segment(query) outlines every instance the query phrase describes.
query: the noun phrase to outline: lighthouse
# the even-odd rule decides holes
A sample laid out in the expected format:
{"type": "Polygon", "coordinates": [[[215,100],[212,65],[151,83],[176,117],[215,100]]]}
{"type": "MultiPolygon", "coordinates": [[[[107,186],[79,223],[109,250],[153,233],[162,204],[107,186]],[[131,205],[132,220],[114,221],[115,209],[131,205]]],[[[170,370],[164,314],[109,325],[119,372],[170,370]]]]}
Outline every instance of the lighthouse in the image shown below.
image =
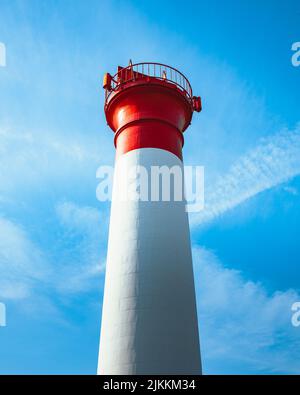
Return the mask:
{"type": "Polygon", "coordinates": [[[107,122],[114,133],[114,143],[116,150],[116,159],[113,186],[101,328],[98,373],[104,375],[148,375],[180,374],[184,375],[201,374],[201,362],[189,226],[185,198],[179,199],[171,193],[167,199],[156,191],[139,198],[120,198],[120,191],[131,188],[139,177],[141,169],[149,176],[147,187],[151,188],[151,175],[161,169],[168,170],[171,176],[174,169],[181,169],[183,178],[183,166],[182,149],[184,141],[183,134],[190,124],[194,111],[201,112],[201,99],[193,95],[190,83],[182,73],[172,67],[157,63],[130,64],[126,67],[119,67],[115,75],[106,74],[104,78],[105,100],[104,108],[107,122]],[[134,178],[124,177],[125,170],[129,171],[134,178]]]}

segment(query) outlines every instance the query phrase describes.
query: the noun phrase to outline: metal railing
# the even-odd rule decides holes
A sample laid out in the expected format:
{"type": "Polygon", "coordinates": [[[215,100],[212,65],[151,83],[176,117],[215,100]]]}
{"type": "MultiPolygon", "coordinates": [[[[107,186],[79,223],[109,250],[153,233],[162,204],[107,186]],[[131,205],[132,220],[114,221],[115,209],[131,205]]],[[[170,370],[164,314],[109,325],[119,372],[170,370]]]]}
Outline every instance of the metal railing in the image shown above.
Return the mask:
{"type": "Polygon", "coordinates": [[[110,89],[106,89],[106,94],[105,103],[111,94],[120,88],[123,84],[134,81],[140,80],[151,81],[151,78],[158,80],[164,81],[174,85],[185,94],[188,99],[192,100],[193,95],[191,86],[188,80],[181,72],[174,68],[160,63],[140,63],[132,64],[130,63],[127,67],[119,69],[117,73],[111,78],[111,84],[109,88],[110,89]]]}

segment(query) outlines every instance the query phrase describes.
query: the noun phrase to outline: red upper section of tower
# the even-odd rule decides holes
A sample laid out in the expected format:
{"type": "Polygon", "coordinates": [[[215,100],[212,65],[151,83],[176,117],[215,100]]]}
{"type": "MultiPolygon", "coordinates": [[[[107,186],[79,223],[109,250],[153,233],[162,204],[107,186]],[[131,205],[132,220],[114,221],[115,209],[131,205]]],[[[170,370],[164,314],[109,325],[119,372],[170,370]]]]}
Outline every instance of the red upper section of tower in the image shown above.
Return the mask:
{"type": "Polygon", "coordinates": [[[108,124],[115,133],[115,143],[118,155],[135,149],[144,148],[158,148],[168,150],[182,159],[183,133],[190,123],[193,111],[201,111],[201,102],[200,97],[193,97],[191,85],[184,75],[175,69],[165,65],[154,63],[141,63],[132,65],[131,62],[127,68],[118,67],[118,72],[112,77],[109,73],[104,76],[103,86],[106,92],[105,99],[105,113],[108,124]]]}

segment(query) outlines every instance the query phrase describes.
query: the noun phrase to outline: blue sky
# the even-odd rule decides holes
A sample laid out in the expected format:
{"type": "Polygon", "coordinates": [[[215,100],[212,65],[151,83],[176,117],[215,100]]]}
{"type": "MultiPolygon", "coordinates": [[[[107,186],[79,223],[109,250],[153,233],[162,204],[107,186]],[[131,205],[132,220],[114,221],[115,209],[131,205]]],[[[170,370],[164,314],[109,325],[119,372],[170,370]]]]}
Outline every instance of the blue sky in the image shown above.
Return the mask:
{"type": "Polygon", "coordinates": [[[102,74],[107,71],[113,72],[118,64],[127,64],[130,57],[134,61],[157,61],[177,67],[189,77],[195,93],[203,97],[203,112],[195,117],[185,137],[184,163],[205,166],[205,211],[190,215],[201,342],[204,373],[300,373],[300,329],[291,326],[291,304],[300,300],[299,270],[300,256],[299,238],[300,202],[300,69],[291,65],[291,44],[300,40],[300,6],[298,1],[275,2],[271,1],[174,1],[22,1],[0,0],[0,41],[6,45],[7,67],[0,69],[0,299],[7,306],[7,327],[0,327],[0,373],[96,373],[109,211],[109,205],[96,201],[96,170],[99,165],[114,164],[113,136],[105,122],[103,110],[102,74]]]}

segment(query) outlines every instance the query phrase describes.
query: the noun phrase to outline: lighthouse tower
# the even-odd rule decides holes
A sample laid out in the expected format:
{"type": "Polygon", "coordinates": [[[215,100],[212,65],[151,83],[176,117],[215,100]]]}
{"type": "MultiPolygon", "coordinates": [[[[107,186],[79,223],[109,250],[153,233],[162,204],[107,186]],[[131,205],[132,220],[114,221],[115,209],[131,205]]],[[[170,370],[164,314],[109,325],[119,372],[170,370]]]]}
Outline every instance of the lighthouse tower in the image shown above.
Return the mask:
{"type": "Polygon", "coordinates": [[[193,111],[201,111],[201,98],[193,96],[191,85],[184,75],[172,67],[156,63],[144,63],[134,64],[130,63],[128,67],[119,67],[115,75],[106,74],[104,78],[105,100],[105,113],[108,124],[115,134],[116,160],[112,200],[100,342],[98,373],[103,375],[190,374],[201,374],[201,363],[189,227],[184,199],[166,199],[155,193],[149,193],[149,198],[120,198],[120,191],[132,186],[136,180],[124,177],[124,168],[137,175],[141,168],[150,176],[153,169],[183,169],[182,155],[183,133],[191,122],[193,111]]]}

